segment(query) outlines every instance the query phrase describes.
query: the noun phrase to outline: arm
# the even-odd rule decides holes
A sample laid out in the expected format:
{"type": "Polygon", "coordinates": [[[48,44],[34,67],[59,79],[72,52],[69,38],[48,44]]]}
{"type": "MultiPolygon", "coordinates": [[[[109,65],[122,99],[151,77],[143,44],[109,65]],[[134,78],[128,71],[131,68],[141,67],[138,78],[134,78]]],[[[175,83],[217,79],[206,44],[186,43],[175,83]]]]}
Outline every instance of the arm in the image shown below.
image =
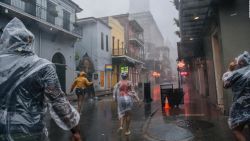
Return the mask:
{"type": "Polygon", "coordinates": [[[137,102],[140,102],[140,100],[136,92],[135,91],[134,87],[131,81],[128,81],[129,92],[133,98],[135,98],[137,102]]]}
{"type": "Polygon", "coordinates": [[[87,78],[85,78],[85,82],[86,86],[89,86],[93,84],[93,82],[89,82],[87,78]]]}
{"type": "Polygon", "coordinates": [[[41,77],[43,84],[45,96],[48,100],[49,107],[51,116],[57,124],[60,127],[66,130],[71,130],[71,131],[75,137],[75,140],[77,138],[79,134],[78,123],[80,118],[79,114],[73,107],[66,98],[64,93],[61,89],[57,75],[55,70],[53,66],[52,65],[48,65],[45,69],[42,70],[42,77],[41,77]]]}
{"type": "Polygon", "coordinates": [[[119,92],[119,83],[118,83],[116,84],[115,84],[113,92],[113,99],[116,100],[119,92]]]}
{"type": "Polygon", "coordinates": [[[244,75],[238,72],[234,72],[232,73],[226,74],[226,72],[223,76],[223,87],[227,89],[228,88],[229,88],[236,82],[241,78],[242,78],[242,75],[244,75]]]}

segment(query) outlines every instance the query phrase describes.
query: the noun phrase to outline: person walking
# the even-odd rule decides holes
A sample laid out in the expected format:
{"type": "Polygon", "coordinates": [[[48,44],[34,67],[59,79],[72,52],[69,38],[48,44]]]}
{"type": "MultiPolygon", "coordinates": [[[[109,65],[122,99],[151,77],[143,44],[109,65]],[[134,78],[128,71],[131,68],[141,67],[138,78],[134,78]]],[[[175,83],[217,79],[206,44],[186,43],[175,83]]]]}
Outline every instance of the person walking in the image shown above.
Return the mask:
{"type": "Polygon", "coordinates": [[[41,141],[48,140],[48,132],[45,125],[46,108],[49,107],[50,113],[51,116],[59,127],[66,130],[71,130],[73,139],[75,141],[81,141],[78,125],[80,117],[78,112],[74,109],[66,98],[64,93],[61,89],[54,65],[48,60],[40,58],[34,53],[33,44],[35,37],[24,25],[19,19],[15,18],[6,25],[6,26],[0,39],[0,110],[0,141],[41,141]]]}
{"type": "Polygon", "coordinates": [[[236,64],[232,63],[230,64],[229,69],[230,72],[226,72],[224,75],[223,80],[225,89],[226,88],[231,88],[233,93],[233,100],[232,104],[230,108],[228,123],[229,123],[229,127],[232,129],[234,134],[238,141],[246,141],[246,138],[243,132],[243,130],[246,125],[250,126],[250,56],[248,52],[244,52],[243,54],[239,55],[236,59],[236,64]]]}
{"type": "Polygon", "coordinates": [[[77,96],[78,100],[78,111],[80,114],[81,110],[81,109],[83,102],[86,91],[86,88],[92,85],[93,83],[88,81],[88,79],[86,77],[86,73],[84,72],[80,72],[79,76],[76,78],[72,85],[70,92],[72,92],[75,88],[75,92],[77,96]]]}
{"type": "Polygon", "coordinates": [[[127,80],[128,76],[127,73],[122,73],[121,76],[122,80],[117,83],[114,87],[113,98],[117,101],[118,109],[118,114],[120,122],[120,126],[118,130],[119,132],[123,130],[125,126],[125,135],[130,135],[131,133],[130,129],[131,115],[131,111],[133,104],[133,99],[134,99],[139,102],[140,102],[140,100],[136,93],[135,94],[134,89],[131,81],[127,80]]]}

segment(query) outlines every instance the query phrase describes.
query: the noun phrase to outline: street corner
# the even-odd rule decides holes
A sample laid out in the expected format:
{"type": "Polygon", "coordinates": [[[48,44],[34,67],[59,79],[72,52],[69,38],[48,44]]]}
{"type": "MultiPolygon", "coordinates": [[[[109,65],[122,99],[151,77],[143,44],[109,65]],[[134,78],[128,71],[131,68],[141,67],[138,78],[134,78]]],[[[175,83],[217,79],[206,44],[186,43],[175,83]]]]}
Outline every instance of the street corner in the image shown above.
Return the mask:
{"type": "Polygon", "coordinates": [[[149,118],[145,124],[143,131],[144,133],[144,138],[145,138],[150,141],[190,141],[194,139],[194,134],[193,136],[192,132],[187,129],[180,127],[173,122],[165,122],[163,117],[158,115],[160,115],[160,113],[159,111],[155,114],[150,118],[149,118]]]}

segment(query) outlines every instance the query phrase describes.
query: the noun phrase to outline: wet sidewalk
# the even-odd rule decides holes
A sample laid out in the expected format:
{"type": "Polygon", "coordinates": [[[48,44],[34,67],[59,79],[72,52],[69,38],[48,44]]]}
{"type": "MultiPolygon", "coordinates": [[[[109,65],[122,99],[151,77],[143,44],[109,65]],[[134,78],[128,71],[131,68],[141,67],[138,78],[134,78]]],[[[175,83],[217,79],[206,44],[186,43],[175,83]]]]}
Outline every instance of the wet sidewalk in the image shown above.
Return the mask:
{"type": "Polygon", "coordinates": [[[150,118],[147,121],[144,128],[144,137],[152,141],[233,141],[234,139],[231,132],[228,127],[227,122],[227,117],[223,116],[216,108],[207,102],[205,98],[203,98],[190,90],[186,85],[184,88],[185,95],[184,96],[184,104],[177,108],[172,108],[169,110],[162,110],[160,107],[155,114],[150,118]]]}

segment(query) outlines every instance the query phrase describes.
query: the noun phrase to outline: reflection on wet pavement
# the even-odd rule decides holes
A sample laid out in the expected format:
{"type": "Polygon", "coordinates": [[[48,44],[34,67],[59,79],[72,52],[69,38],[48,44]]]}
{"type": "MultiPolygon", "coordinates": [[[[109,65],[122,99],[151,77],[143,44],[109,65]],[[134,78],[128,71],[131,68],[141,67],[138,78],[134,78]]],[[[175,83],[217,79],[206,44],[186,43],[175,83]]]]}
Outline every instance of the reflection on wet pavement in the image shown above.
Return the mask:
{"type": "MultiPolygon", "coordinates": [[[[178,141],[182,140],[203,141],[232,141],[233,139],[232,134],[227,125],[227,117],[221,115],[221,113],[208,103],[207,104],[206,100],[190,90],[189,87],[184,87],[185,94],[184,97],[184,104],[177,108],[172,108],[169,110],[158,110],[161,104],[160,101],[160,86],[156,86],[152,88],[152,97],[154,101],[152,103],[148,103],[140,107],[136,103],[132,113],[131,132],[133,133],[129,136],[125,136],[124,133],[118,134],[117,131],[119,124],[117,113],[117,104],[113,101],[111,96],[103,97],[98,101],[96,100],[86,100],[81,113],[80,128],[83,141],[144,141],[155,140],[178,141]],[[151,138],[146,138],[143,132],[143,128],[147,123],[148,119],[150,119],[146,133],[151,138]]],[[[56,126],[54,122],[50,119],[49,124],[50,141],[69,141],[71,134],[69,131],[63,131],[56,126]]]]}

